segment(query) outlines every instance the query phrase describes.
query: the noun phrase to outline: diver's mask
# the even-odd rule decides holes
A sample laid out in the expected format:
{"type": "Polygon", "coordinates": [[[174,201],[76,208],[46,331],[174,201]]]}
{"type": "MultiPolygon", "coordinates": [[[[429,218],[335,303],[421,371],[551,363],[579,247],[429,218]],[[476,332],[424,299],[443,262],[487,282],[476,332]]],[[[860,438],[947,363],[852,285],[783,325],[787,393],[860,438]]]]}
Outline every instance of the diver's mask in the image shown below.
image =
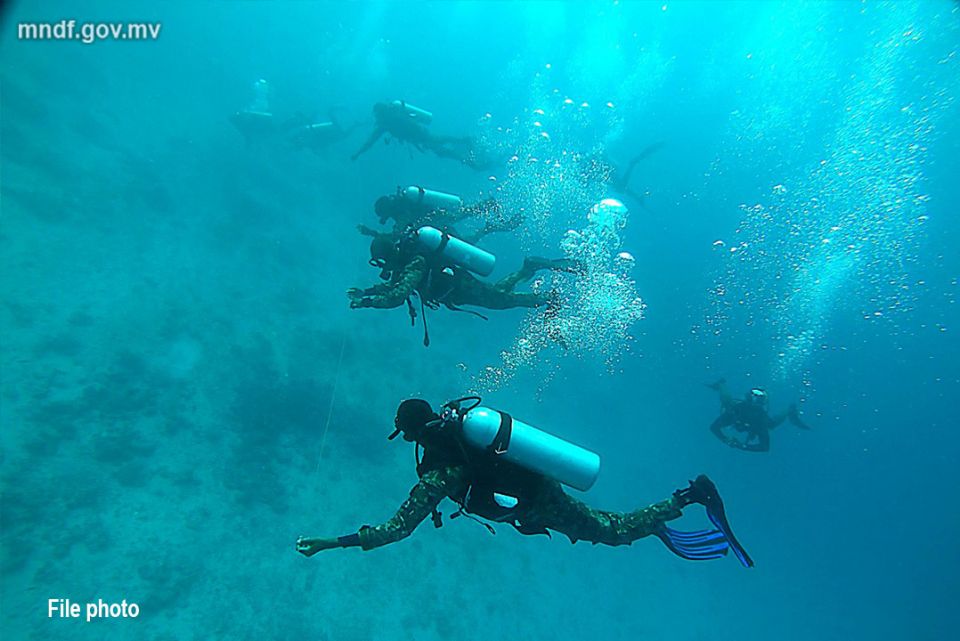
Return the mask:
{"type": "Polygon", "coordinates": [[[368,262],[369,265],[380,270],[379,276],[382,280],[387,281],[391,279],[393,271],[387,268],[387,261],[383,258],[371,258],[368,262]]]}
{"type": "Polygon", "coordinates": [[[391,279],[394,273],[396,267],[400,260],[402,250],[400,240],[391,244],[389,250],[381,248],[369,259],[368,264],[380,270],[379,277],[383,280],[387,281],[391,279]]]}
{"type": "Polygon", "coordinates": [[[749,397],[752,404],[757,406],[766,407],[768,401],[768,397],[766,391],[760,388],[754,388],[750,390],[749,397]]]}
{"type": "MultiPolygon", "coordinates": [[[[408,442],[413,442],[416,440],[416,436],[413,430],[409,428],[405,429],[401,426],[399,417],[395,417],[394,422],[395,430],[388,436],[388,440],[394,440],[397,436],[402,435],[403,439],[408,442]]],[[[422,431],[421,427],[417,432],[422,431]]]]}
{"type": "Polygon", "coordinates": [[[394,421],[394,431],[388,436],[388,440],[392,440],[402,433],[405,441],[412,442],[418,440],[432,421],[436,419],[437,415],[426,400],[416,398],[411,398],[403,401],[398,408],[394,421]]]}

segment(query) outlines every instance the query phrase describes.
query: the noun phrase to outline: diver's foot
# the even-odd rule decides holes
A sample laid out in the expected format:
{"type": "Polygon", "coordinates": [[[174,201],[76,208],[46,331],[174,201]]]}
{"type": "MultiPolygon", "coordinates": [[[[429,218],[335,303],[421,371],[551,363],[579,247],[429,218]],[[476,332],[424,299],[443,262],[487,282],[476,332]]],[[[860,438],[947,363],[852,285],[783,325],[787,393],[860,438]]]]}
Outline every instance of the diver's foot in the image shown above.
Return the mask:
{"type": "Polygon", "coordinates": [[[710,507],[709,506],[719,499],[719,494],[715,484],[705,475],[699,475],[695,480],[689,482],[689,487],[684,489],[678,490],[674,493],[683,506],[686,506],[694,503],[710,507]]]}
{"type": "Polygon", "coordinates": [[[723,536],[729,546],[744,567],[753,567],[754,562],[735,536],[725,514],[724,504],[714,483],[705,475],[699,475],[695,480],[690,482],[689,487],[678,491],[674,494],[681,508],[696,503],[704,506],[710,521],[723,536]]]}

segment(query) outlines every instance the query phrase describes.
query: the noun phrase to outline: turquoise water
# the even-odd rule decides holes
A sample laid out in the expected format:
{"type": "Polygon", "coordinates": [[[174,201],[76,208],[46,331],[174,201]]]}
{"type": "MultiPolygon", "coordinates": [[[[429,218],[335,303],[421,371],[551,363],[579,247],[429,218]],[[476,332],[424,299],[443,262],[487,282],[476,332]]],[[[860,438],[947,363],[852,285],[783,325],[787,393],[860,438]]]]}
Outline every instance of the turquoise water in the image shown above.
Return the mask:
{"type": "MultiPolygon", "coordinates": [[[[5,639],[316,639],[334,641],[412,639],[948,639],[960,563],[953,535],[960,523],[952,482],[960,453],[956,409],[960,385],[958,323],[960,4],[931,2],[386,3],[14,3],[3,11],[0,152],[0,395],[2,590],[0,629],[5,639]],[[398,401],[415,394],[438,402],[480,390],[487,403],[602,454],[602,474],[584,501],[621,511],[661,500],[702,471],[717,481],[738,534],[758,564],[746,571],[731,558],[699,564],[675,558],[654,538],[614,549],[485,529],[462,518],[377,551],[335,550],[305,560],[293,550],[298,535],[337,536],[389,518],[416,480],[410,445],[386,441],[398,401]],[[587,277],[549,276],[532,287],[559,292],[566,303],[557,322],[567,348],[546,337],[541,314],[510,310],[479,317],[428,309],[432,345],[424,349],[404,310],[350,310],[344,290],[378,282],[357,224],[377,225],[372,202],[410,183],[456,193],[471,202],[490,195],[525,216],[522,228],[483,243],[498,256],[497,279],[528,255],[577,256],[591,265],[587,277]],[[796,401],[812,431],[778,427],[767,455],[726,449],[707,429],[719,410],[707,383],[724,376],[736,395],[757,384],[768,388],[775,411],[796,401]],[[371,104],[397,97],[433,111],[432,131],[473,138],[493,162],[484,172],[391,142],[349,161],[371,128],[371,104]],[[315,155],[279,137],[246,143],[229,116],[252,105],[260,78],[275,117],[325,119],[329,109],[359,128],[315,155]],[[161,22],[157,40],[64,42],[18,40],[20,22],[161,22]],[[48,599],[138,603],[139,617],[89,621],[48,616],[48,599]],[[604,155],[622,168],[640,151],[659,144],[631,174],[632,200],[583,161],[604,155]],[[622,198],[630,212],[611,221],[587,215],[602,197],[622,198]]],[[[701,511],[690,508],[680,526],[705,527],[701,511]]]]}

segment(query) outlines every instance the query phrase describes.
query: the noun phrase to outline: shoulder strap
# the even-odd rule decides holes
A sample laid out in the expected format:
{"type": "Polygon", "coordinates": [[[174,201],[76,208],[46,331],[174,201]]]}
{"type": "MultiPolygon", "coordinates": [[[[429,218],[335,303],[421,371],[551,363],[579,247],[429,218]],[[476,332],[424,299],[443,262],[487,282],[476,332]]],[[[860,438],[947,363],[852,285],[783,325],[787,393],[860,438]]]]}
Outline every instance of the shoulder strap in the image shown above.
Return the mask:
{"type": "Polygon", "coordinates": [[[512,429],[513,423],[512,418],[507,412],[499,412],[501,419],[501,423],[496,435],[490,445],[488,446],[487,451],[495,455],[501,455],[506,453],[509,447],[512,433],[512,429]]]}

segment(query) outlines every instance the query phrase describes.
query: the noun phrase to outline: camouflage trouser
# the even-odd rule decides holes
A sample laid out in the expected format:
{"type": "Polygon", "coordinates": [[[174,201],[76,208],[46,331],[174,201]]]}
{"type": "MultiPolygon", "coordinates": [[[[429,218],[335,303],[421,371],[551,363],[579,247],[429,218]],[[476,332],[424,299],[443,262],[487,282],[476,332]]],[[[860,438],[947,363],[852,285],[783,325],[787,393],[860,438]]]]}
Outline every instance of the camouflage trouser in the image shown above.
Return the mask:
{"type": "Polygon", "coordinates": [[[520,307],[527,308],[541,307],[547,303],[547,297],[541,294],[528,292],[514,292],[516,285],[531,279],[538,270],[526,266],[509,275],[492,285],[474,278],[463,278],[444,301],[458,306],[471,305],[489,309],[500,310],[520,307]]]}
{"type": "Polygon", "coordinates": [[[579,539],[610,546],[627,545],[638,539],[652,535],[664,522],[681,517],[681,512],[674,497],[628,513],[620,513],[597,510],[570,496],[556,482],[545,482],[520,520],[525,530],[547,529],[563,533],[575,544],[579,539]]]}

